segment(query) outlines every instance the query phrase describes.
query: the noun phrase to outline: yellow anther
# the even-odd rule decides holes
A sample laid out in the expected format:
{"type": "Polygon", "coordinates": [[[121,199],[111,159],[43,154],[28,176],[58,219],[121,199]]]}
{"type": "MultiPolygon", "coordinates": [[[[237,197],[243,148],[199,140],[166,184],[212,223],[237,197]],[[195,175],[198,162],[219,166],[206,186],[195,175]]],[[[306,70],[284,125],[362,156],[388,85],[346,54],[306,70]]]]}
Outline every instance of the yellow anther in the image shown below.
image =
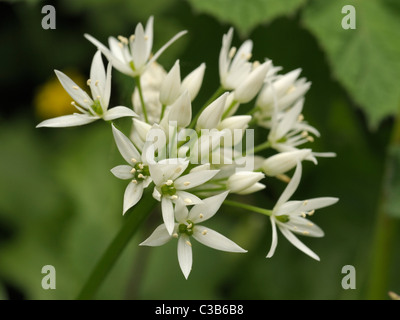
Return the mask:
{"type": "Polygon", "coordinates": [[[208,231],[207,230],[203,230],[202,233],[202,235],[206,235],[208,231]]]}
{"type": "Polygon", "coordinates": [[[205,216],[201,213],[199,215],[200,220],[201,219],[205,216]]]}
{"type": "Polygon", "coordinates": [[[315,210],[312,210],[308,212],[308,215],[311,216],[315,213],[315,210]]]}
{"type": "Polygon", "coordinates": [[[189,186],[190,184],[191,183],[187,181],[187,182],[182,183],[185,185],[183,186],[189,186]]]}
{"type": "Polygon", "coordinates": [[[190,205],[191,204],[193,203],[191,199],[187,198],[185,198],[184,201],[185,203],[190,205]]]}
{"type": "Polygon", "coordinates": [[[171,235],[173,236],[171,237],[178,238],[178,234],[176,233],[175,233],[171,235]]]}
{"type": "Polygon", "coordinates": [[[236,53],[237,50],[236,47],[232,47],[230,50],[228,55],[230,59],[232,59],[236,53]]]}
{"type": "Polygon", "coordinates": [[[173,195],[169,198],[172,200],[177,200],[178,198],[178,196],[177,195],[173,195]]]}
{"type": "Polygon", "coordinates": [[[132,180],[132,183],[137,184],[138,183],[137,180],[132,180]]]}
{"type": "Polygon", "coordinates": [[[186,244],[190,246],[191,246],[193,245],[189,242],[191,241],[186,241],[186,244]]]}
{"type": "Polygon", "coordinates": [[[171,186],[173,183],[173,181],[171,180],[167,180],[165,184],[168,186],[171,186]]]}
{"type": "Polygon", "coordinates": [[[87,85],[90,86],[91,84],[91,79],[88,79],[87,81],[87,85]]]}
{"type": "Polygon", "coordinates": [[[80,89],[79,88],[78,86],[73,86],[72,88],[76,90],[80,89]]]}
{"type": "Polygon", "coordinates": [[[130,173],[134,174],[136,171],[135,167],[134,169],[133,167],[130,172],[130,173]]]}
{"type": "Polygon", "coordinates": [[[131,160],[132,163],[136,163],[137,161],[137,159],[133,158],[131,160]]]}

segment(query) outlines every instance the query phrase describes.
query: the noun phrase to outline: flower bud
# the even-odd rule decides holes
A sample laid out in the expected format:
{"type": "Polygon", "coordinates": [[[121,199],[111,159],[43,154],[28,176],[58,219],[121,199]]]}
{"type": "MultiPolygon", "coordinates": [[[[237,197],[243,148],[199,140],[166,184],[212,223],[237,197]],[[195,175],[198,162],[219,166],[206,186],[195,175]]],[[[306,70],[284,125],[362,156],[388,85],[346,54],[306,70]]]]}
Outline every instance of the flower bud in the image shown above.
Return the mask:
{"type": "Polygon", "coordinates": [[[261,166],[264,173],[269,176],[274,176],[285,173],[290,170],[296,166],[298,162],[302,161],[313,154],[311,149],[302,149],[298,150],[283,152],[272,156],[263,161],[262,166],[261,166]]]}
{"type": "Polygon", "coordinates": [[[217,127],[221,120],[224,111],[226,100],[228,93],[224,93],[204,109],[200,115],[197,121],[196,129],[212,129],[217,127]]]}
{"type": "Polygon", "coordinates": [[[179,60],[177,60],[174,65],[164,79],[161,85],[160,92],[160,102],[164,105],[171,105],[179,96],[181,88],[181,84],[180,71],[179,60]]]}
{"type": "Polygon", "coordinates": [[[204,75],[205,69],[205,63],[202,63],[199,67],[194,70],[188,75],[185,78],[182,82],[181,86],[183,90],[188,90],[190,97],[191,101],[193,101],[197,95],[201,87],[204,75]]]}
{"type": "Polygon", "coordinates": [[[262,64],[254,68],[245,80],[236,88],[235,93],[235,100],[241,103],[246,103],[250,101],[257,95],[263,84],[268,70],[271,65],[271,61],[267,61],[262,64]]]}
{"type": "Polygon", "coordinates": [[[262,179],[264,178],[264,174],[259,172],[239,171],[241,172],[237,172],[228,178],[227,183],[227,189],[229,189],[231,193],[239,193],[244,191],[247,189],[252,187],[262,179]]]}

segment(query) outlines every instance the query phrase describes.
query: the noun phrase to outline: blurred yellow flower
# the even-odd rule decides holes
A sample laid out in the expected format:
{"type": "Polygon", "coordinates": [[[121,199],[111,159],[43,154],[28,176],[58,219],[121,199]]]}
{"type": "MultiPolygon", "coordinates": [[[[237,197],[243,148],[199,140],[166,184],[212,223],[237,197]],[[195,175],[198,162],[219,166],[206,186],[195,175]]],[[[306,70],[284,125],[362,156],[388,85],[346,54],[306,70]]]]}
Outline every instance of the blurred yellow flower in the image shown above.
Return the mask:
{"type": "MultiPolygon", "coordinates": [[[[64,89],[58,80],[56,76],[54,76],[45,83],[39,87],[35,95],[34,100],[35,113],[39,119],[45,119],[52,118],[64,115],[71,114],[77,111],[75,107],[71,105],[72,99],[69,95],[64,89]]],[[[78,72],[74,70],[68,70],[67,72],[72,80],[79,86],[84,89],[85,81],[83,76],[78,72]]]]}

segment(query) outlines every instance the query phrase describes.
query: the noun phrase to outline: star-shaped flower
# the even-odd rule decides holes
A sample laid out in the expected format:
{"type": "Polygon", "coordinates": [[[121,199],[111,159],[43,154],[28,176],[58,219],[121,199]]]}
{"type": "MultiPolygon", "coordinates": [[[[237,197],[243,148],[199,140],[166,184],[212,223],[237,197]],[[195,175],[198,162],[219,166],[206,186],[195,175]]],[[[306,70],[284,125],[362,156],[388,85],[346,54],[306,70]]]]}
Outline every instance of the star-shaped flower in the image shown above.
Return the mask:
{"type": "Polygon", "coordinates": [[[162,47],[152,56],[151,55],[153,40],[153,17],[150,17],[144,29],[141,23],[136,26],[135,33],[128,38],[121,36],[117,39],[113,37],[109,37],[109,44],[110,48],[108,48],[90,35],[85,34],[85,37],[91,42],[103,53],[116,69],[123,73],[133,77],[139,76],[162,54],[164,50],[180,37],[186,33],[186,31],[179,32],[162,47]]]}
{"type": "Polygon", "coordinates": [[[324,207],[335,204],[338,200],[338,198],[330,197],[323,197],[302,201],[288,201],[298,187],[301,178],[302,168],[300,161],[297,165],[294,175],[277,202],[270,217],[272,228],[272,243],[267,258],[272,257],[276,249],[278,240],[277,235],[276,225],[285,237],[297,248],[316,260],[320,260],[318,256],[296,237],[294,233],[312,237],[320,237],[324,236],[324,232],[316,225],[305,217],[314,214],[315,210],[324,207]]]}
{"type": "Polygon", "coordinates": [[[82,113],[75,113],[71,115],[62,116],[42,121],[37,127],[66,127],[82,125],[90,123],[100,119],[107,121],[114,120],[123,117],[135,117],[138,115],[132,110],[123,106],[117,106],[108,110],[111,91],[111,64],[108,64],[107,73],[104,67],[101,56],[101,52],[97,50],[92,62],[90,74],[90,78],[87,83],[91,90],[92,98],[67,76],[63,73],[57,70],[55,72],[61,84],[71,97],[75,100],[71,103],[82,113]]]}
{"type": "Polygon", "coordinates": [[[190,241],[190,237],[207,246],[222,251],[243,253],[248,251],[243,249],[234,242],[217,232],[202,225],[201,224],[215,215],[230,191],[226,192],[204,199],[202,203],[193,206],[189,212],[186,205],[181,201],[177,202],[175,208],[175,217],[177,221],[174,225],[172,236],[167,230],[165,224],[158,226],[152,234],[143,242],[139,245],[152,246],[161,246],[173,238],[178,238],[178,259],[180,267],[186,279],[187,279],[191,271],[193,259],[192,252],[192,246],[190,241]]]}
{"type": "Polygon", "coordinates": [[[161,201],[162,214],[165,226],[169,234],[172,234],[174,226],[174,213],[173,204],[179,199],[186,205],[198,204],[202,202],[200,198],[186,190],[196,187],[206,182],[214,177],[220,170],[203,170],[192,172],[182,176],[183,173],[189,165],[189,161],[181,158],[174,158],[162,160],[156,163],[149,163],[149,167],[150,175],[155,185],[153,196],[156,200],[161,201]]]}
{"type": "MultiPolygon", "coordinates": [[[[148,164],[146,159],[138,151],[130,140],[120,131],[112,125],[112,129],[116,144],[122,156],[129,165],[121,165],[114,167],[111,171],[118,179],[131,180],[126,189],[125,189],[123,205],[123,214],[125,214],[127,210],[134,206],[141,198],[143,194],[143,191],[151,182],[148,164]]],[[[143,151],[143,155],[147,154],[143,151]]]]}

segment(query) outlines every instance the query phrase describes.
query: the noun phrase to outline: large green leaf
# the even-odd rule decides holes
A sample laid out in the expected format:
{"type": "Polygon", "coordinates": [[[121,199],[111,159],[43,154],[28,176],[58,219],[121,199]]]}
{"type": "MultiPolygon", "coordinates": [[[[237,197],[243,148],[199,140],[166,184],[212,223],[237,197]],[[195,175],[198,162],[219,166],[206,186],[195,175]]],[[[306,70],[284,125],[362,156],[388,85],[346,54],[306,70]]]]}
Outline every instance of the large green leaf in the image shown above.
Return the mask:
{"type": "Polygon", "coordinates": [[[213,15],[218,19],[224,22],[232,24],[236,27],[241,34],[247,34],[258,25],[267,23],[278,17],[294,13],[304,2],[304,0],[287,0],[283,1],[279,0],[201,0],[189,0],[193,7],[199,11],[213,15]]]}
{"type": "Polygon", "coordinates": [[[375,128],[384,117],[395,114],[399,106],[400,100],[399,80],[400,68],[400,20],[398,19],[399,9],[388,1],[381,0],[365,1],[357,1],[339,0],[337,1],[312,1],[305,9],[303,17],[304,24],[317,38],[321,46],[325,51],[335,77],[342,83],[356,103],[365,111],[371,128],[375,128]],[[346,17],[348,13],[342,13],[342,8],[349,3],[353,5],[356,11],[356,29],[342,29],[342,19],[346,17]]]}

